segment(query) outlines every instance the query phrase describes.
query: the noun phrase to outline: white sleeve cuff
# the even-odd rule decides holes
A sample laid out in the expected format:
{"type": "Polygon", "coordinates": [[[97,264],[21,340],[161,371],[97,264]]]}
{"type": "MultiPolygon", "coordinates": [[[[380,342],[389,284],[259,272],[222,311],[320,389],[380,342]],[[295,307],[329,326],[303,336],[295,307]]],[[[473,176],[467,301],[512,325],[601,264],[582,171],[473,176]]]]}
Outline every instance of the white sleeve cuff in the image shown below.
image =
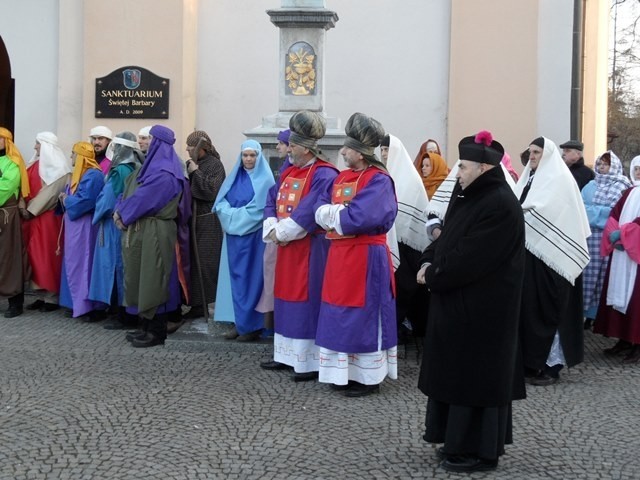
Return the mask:
{"type": "Polygon", "coordinates": [[[343,204],[335,204],[331,206],[331,210],[332,224],[333,222],[332,228],[340,235],[344,234],[341,226],[340,217],[340,212],[346,208],[343,204]]]}
{"type": "Polygon", "coordinates": [[[298,224],[291,218],[285,218],[277,223],[275,226],[276,236],[279,241],[288,242],[296,240],[303,238],[307,235],[307,231],[298,224]]]}
{"type": "Polygon", "coordinates": [[[265,243],[271,243],[271,241],[268,237],[271,231],[274,229],[278,222],[276,218],[274,217],[269,217],[263,220],[263,229],[262,238],[265,243]]]}

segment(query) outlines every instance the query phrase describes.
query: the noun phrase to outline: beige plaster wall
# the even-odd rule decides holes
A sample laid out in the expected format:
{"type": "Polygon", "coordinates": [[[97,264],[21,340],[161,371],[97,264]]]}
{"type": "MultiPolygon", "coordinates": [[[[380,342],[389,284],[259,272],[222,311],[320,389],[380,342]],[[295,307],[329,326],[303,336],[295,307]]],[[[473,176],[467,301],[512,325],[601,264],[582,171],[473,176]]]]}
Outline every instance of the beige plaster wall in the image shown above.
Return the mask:
{"type": "Polygon", "coordinates": [[[66,152],[71,152],[72,147],[77,141],[86,140],[83,125],[83,92],[94,84],[85,85],[81,74],[84,62],[83,37],[84,25],[74,17],[84,13],[83,0],[65,0],[60,3],[59,28],[58,33],[60,46],[59,53],[58,84],[57,133],[61,148],[66,152]]]}
{"type": "Polygon", "coordinates": [[[537,63],[538,29],[538,0],[495,0],[491,2],[473,2],[466,0],[452,0],[449,89],[448,134],[449,165],[455,164],[457,153],[457,144],[460,139],[484,129],[491,131],[495,139],[501,142],[510,155],[516,168],[520,165],[519,154],[528,144],[537,128],[537,113],[538,69],[537,63]]]}
{"type": "Polygon", "coordinates": [[[108,126],[115,133],[125,130],[137,133],[142,126],[159,123],[175,130],[177,139],[176,146],[180,151],[186,137],[195,124],[196,98],[197,20],[198,0],[162,0],[160,9],[158,0],[84,0],[83,59],[83,81],[82,132],[87,136],[91,127],[101,124],[108,126]],[[115,69],[127,65],[139,65],[150,70],[156,74],[170,79],[169,119],[164,120],[138,119],[95,119],[95,79],[107,75],[115,69]]]}

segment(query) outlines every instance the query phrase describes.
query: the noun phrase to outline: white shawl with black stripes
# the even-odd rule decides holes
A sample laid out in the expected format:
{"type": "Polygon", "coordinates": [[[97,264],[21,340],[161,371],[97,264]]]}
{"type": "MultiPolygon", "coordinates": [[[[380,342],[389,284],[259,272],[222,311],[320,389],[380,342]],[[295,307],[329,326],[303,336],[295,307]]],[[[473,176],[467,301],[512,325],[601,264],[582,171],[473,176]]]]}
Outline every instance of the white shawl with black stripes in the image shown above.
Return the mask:
{"type": "Polygon", "coordinates": [[[398,242],[403,243],[414,249],[421,252],[429,245],[430,241],[424,230],[424,224],[426,220],[429,202],[421,179],[406,149],[400,140],[391,134],[387,164],[387,169],[394,182],[398,204],[398,212],[395,222],[395,226],[398,242]]]}
{"type": "MultiPolygon", "coordinates": [[[[572,284],[590,261],[586,239],[591,233],[584,205],[578,186],[570,171],[562,159],[557,147],[551,140],[544,138],[544,151],[535,173],[530,189],[522,205],[525,221],[526,249],[572,284]]],[[[531,172],[530,164],[527,164],[516,186],[515,193],[519,199],[529,179],[531,172]]]]}

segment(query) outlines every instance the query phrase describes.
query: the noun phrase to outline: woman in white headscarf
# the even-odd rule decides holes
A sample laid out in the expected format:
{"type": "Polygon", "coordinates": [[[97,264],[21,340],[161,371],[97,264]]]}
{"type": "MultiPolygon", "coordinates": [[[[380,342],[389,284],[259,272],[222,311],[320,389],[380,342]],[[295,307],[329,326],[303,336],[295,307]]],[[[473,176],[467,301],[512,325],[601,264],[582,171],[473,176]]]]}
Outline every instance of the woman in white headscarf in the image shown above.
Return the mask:
{"type": "Polygon", "coordinates": [[[583,301],[585,321],[585,329],[590,328],[597,311],[608,262],[608,258],[600,255],[602,233],[612,208],[620,198],[623,192],[631,186],[631,182],[623,173],[622,163],[612,151],[607,151],[597,158],[595,166],[596,177],[582,189],[581,193],[585,206],[592,234],[587,241],[589,249],[590,260],[584,272],[583,281],[583,301]]]}
{"type": "Polygon", "coordinates": [[[558,382],[559,372],[565,365],[570,367],[582,362],[584,356],[581,275],[589,260],[587,238],[590,234],[588,220],[578,186],[564,162],[555,144],[547,138],[539,137],[531,142],[529,160],[516,187],[515,193],[520,199],[524,214],[526,250],[525,275],[521,307],[520,333],[526,377],[529,384],[543,386],[558,382]]]}
{"type": "Polygon", "coordinates": [[[634,186],[640,185],[640,156],[637,156],[632,159],[630,166],[629,177],[634,186]]]}
{"type": "Polygon", "coordinates": [[[21,214],[25,220],[23,228],[26,247],[32,271],[32,288],[41,293],[35,301],[27,306],[28,310],[52,311],[58,308],[62,263],[62,240],[61,235],[62,217],[55,214],[59,195],[63,192],[71,176],[72,167],[70,158],[66,156],[59,146],[57,136],[50,132],[42,132],[37,134],[34,148],[35,152],[29,163],[27,171],[30,187],[30,195],[25,198],[26,208],[21,209],[21,214]]]}
{"type": "Polygon", "coordinates": [[[620,339],[617,343],[604,351],[605,355],[614,356],[626,354],[622,362],[630,364],[640,362],[640,284],[638,272],[640,267],[640,186],[635,186],[623,193],[622,197],[613,208],[606,224],[603,234],[601,250],[601,255],[609,255],[609,267],[604,282],[603,291],[594,326],[594,333],[620,339]]]}
{"type": "MultiPolygon", "coordinates": [[[[256,140],[246,140],[242,145],[235,166],[225,179],[218,193],[213,209],[219,219],[225,234],[223,243],[216,297],[216,305],[225,302],[230,287],[233,306],[231,310],[235,324],[234,328],[225,335],[226,339],[244,342],[257,340],[261,334],[263,326],[263,314],[255,309],[263,290],[263,256],[265,245],[262,239],[262,225],[268,190],[276,183],[267,161],[263,154],[261,145],[256,140]]],[[[216,306],[215,319],[225,321],[231,318],[221,318],[222,311],[216,306]]]]}

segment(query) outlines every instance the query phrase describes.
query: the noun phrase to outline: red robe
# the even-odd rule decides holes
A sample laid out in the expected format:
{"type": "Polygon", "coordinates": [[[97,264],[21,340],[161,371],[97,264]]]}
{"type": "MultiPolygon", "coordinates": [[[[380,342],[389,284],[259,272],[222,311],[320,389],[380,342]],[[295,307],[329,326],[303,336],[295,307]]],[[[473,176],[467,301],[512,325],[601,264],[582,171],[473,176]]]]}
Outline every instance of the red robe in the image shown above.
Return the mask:
{"type": "MultiPolygon", "coordinates": [[[[594,333],[623,340],[635,344],[640,344],[640,264],[637,268],[635,282],[625,315],[606,304],[611,266],[611,259],[610,259],[604,282],[599,306],[594,325],[594,333]]],[[[602,239],[603,244],[602,248],[603,252],[611,253],[614,247],[609,240],[608,235],[613,229],[621,229],[618,223],[626,201],[633,188],[630,188],[624,192],[620,199],[611,211],[602,239]],[[615,228],[610,227],[615,224],[615,228]]],[[[632,259],[637,262],[637,232],[640,225],[640,216],[622,228],[628,232],[635,229],[634,235],[623,235],[621,242],[632,259]],[[626,240],[630,242],[625,245],[626,240]]]]}
{"type": "MultiPolygon", "coordinates": [[[[33,218],[23,222],[23,235],[32,272],[31,280],[40,288],[58,295],[60,288],[62,261],[63,236],[61,235],[62,223],[62,216],[55,214],[53,210],[48,210],[33,218]]],[[[26,198],[27,204],[39,193],[43,185],[39,173],[39,161],[31,165],[27,170],[30,187],[30,195],[26,198]]]]}

